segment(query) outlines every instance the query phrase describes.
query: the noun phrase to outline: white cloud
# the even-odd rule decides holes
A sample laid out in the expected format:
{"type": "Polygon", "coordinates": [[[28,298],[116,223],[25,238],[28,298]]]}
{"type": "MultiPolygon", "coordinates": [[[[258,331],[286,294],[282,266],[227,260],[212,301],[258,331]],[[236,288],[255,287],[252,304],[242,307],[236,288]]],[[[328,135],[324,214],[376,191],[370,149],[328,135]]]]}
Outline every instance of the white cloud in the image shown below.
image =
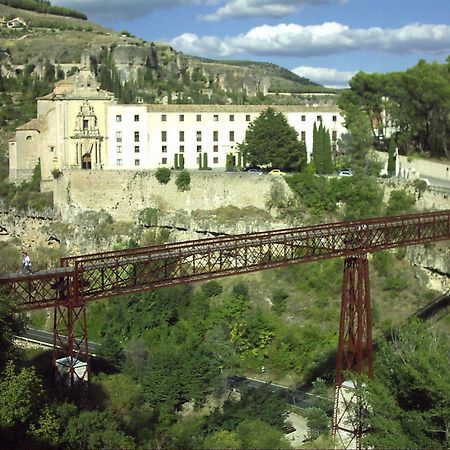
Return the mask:
{"type": "Polygon", "coordinates": [[[61,6],[75,9],[87,15],[90,20],[120,20],[135,19],[158,9],[167,9],[173,7],[198,4],[202,1],[200,0],[110,0],[104,2],[97,0],[52,0],[52,4],[56,6],[61,6]]]}
{"type": "Polygon", "coordinates": [[[282,1],[276,0],[228,0],[225,4],[217,9],[214,13],[206,15],[200,16],[200,20],[211,21],[220,21],[228,19],[244,19],[254,17],[262,17],[281,18],[294,13],[300,8],[305,5],[314,5],[332,3],[345,3],[347,0],[286,0],[282,1]]]}
{"type": "Polygon", "coordinates": [[[227,57],[233,54],[239,53],[239,50],[230,48],[228,44],[223,39],[212,36],[208,36],[200,37],[195,34],[189,33],[185,33],[169,41],[170,45],[188,55],[205,56],[212,55],[216,57],[227,57]]]}
{"type": "Polygon", "coordinates": [[[319,67],[301,66],[290,70],[300,76],[304,77],[310,80],[328,87],[337,88],[343,88],[348,87],[348,81],[357,73],[350,71],[339,71],[336,69],[319,67]]]}
{"type": "Polygon", "coordinates": [[[253,28],[247,32],[238,36],[221,38],[211,36],[201,37],[194,35],[181,35],[171,41],[172,46],[184,52],[201,56],[220,57],[229,57],[235,55],[284,56],[306,57],[334,55],[360,50],[369,50],[401,54],[419,52],[426,52],[446,54],[450,51],[450,25],[412,24],[396,29],[384,29],[376,27],[365,29],[352,29],[348,26],[333,22],[328,22],[318,25],[304,26],[296,24],[279,24],[274,26],[264,25],[253,28]],[[212,41],[217,43],[217,48],[212,45],[212,41]]]}

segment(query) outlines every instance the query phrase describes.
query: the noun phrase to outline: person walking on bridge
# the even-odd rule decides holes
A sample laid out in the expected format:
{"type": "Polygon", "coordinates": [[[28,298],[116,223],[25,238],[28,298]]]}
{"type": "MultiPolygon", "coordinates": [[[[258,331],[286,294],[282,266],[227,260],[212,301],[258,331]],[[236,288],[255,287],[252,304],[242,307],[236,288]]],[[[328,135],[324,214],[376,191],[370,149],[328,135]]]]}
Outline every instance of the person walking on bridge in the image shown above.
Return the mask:
{"type": "Polygon", "coordinates": [[[31,273],[32,273],[32,267],[31,260],[29,256],[26,252],[23,252],[22,267],[22,274],[31,273]]]}

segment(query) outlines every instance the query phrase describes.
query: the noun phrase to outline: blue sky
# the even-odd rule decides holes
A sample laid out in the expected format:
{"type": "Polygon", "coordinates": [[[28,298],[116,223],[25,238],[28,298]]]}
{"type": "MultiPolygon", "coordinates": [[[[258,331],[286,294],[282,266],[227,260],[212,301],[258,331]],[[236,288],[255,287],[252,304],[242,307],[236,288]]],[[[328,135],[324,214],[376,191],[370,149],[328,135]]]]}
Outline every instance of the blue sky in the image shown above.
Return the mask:
{"type": "Polygon", "coordinates": [[[272,62],[326,86],[344,87],[353,74],[359,71],[381,73],[404,70],[422,60],[443,62],[450,53],[450,0],[223,0],[110,0],[106,2],[98,0],[52,0],[51,4],[74,8],[85,13],[91,21],[118,30],[125,30],[142,39],[167,43],[177,50],[187,54],[216,59],[241,59],[272,62]]]}

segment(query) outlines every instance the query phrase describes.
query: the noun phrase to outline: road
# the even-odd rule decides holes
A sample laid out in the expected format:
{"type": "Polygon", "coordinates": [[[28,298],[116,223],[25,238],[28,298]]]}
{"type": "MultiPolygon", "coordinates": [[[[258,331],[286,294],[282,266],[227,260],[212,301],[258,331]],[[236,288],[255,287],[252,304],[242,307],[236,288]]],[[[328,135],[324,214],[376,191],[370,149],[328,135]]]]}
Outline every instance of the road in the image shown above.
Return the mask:
{"type": "Polygon", "coordinates": [[[435,188],[440,190],[441,189],[445,190],[450,192],[450,178],[446,179],[438,178],[430,176],[423,176],[423,178],[425,178],[429,180],[431,185],[430,187],[431,189],[435,188]]]}
{"type": "MultiPolygon", "coordinates": [[[[27,328],[22,336],[17,336],[17,338],[24,340],[28,342],[35,343],[45,347],[53,347],[53,333],[41,330],[31,328],[27,328]]],[[[100,348],[100,344],[89,341],[88,346],[88,352],[94,357],[100,348]]]]}
{"type": "Polygon", "coordinates": [[[293,389],[273,383],[242,376],[235,375],[228,378],[229,386],[237,390],[256,389],[266,387],[271,391],[279,394],[283,396],[289,404],[296,406],[302,409],[306,409],[314,406],[315,400],[319,398],[322,400],[330,401],[331,404],[333,400],[323,397],[318,397],[304,391],[293,389]]]}

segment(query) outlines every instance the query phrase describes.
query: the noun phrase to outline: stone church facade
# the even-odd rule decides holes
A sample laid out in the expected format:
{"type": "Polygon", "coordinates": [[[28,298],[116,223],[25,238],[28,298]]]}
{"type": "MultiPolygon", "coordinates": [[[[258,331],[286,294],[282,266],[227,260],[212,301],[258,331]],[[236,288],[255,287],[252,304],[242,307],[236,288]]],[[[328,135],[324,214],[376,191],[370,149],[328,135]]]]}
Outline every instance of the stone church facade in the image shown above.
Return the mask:
{"type": "MultiPolygon", "coordinates": [[[[42,188],[51,190],[53,178],[69,170],[109,171],[120,170],[147,171],[161,167],[195,169],[205,165],[213,170],[223,171],[230,156],[236,161],[240,160],[237,145],[244,140],[247,127],[268,106],[258,105],[167,105],[138,103],[131,105],[119,104],[112,93],[100,89],[99,84],[86,65],[76,74],[56,84],[53,92],[37,99],[37,117],[16,129],[15,139],[9,142],[9,182],[18,183],[30,179],[36,165],[40,160],[41,168],[42,188]]],[[[309,159],[312,153],[314,124],[322,122],[329,131],[334,147],[345,130],[343,118],[337,107],[292,105],[288,106],[273,106],[276,110],[284,113],[288,121],[298,132],[299,139],[305,141],[309,159]]]]}

